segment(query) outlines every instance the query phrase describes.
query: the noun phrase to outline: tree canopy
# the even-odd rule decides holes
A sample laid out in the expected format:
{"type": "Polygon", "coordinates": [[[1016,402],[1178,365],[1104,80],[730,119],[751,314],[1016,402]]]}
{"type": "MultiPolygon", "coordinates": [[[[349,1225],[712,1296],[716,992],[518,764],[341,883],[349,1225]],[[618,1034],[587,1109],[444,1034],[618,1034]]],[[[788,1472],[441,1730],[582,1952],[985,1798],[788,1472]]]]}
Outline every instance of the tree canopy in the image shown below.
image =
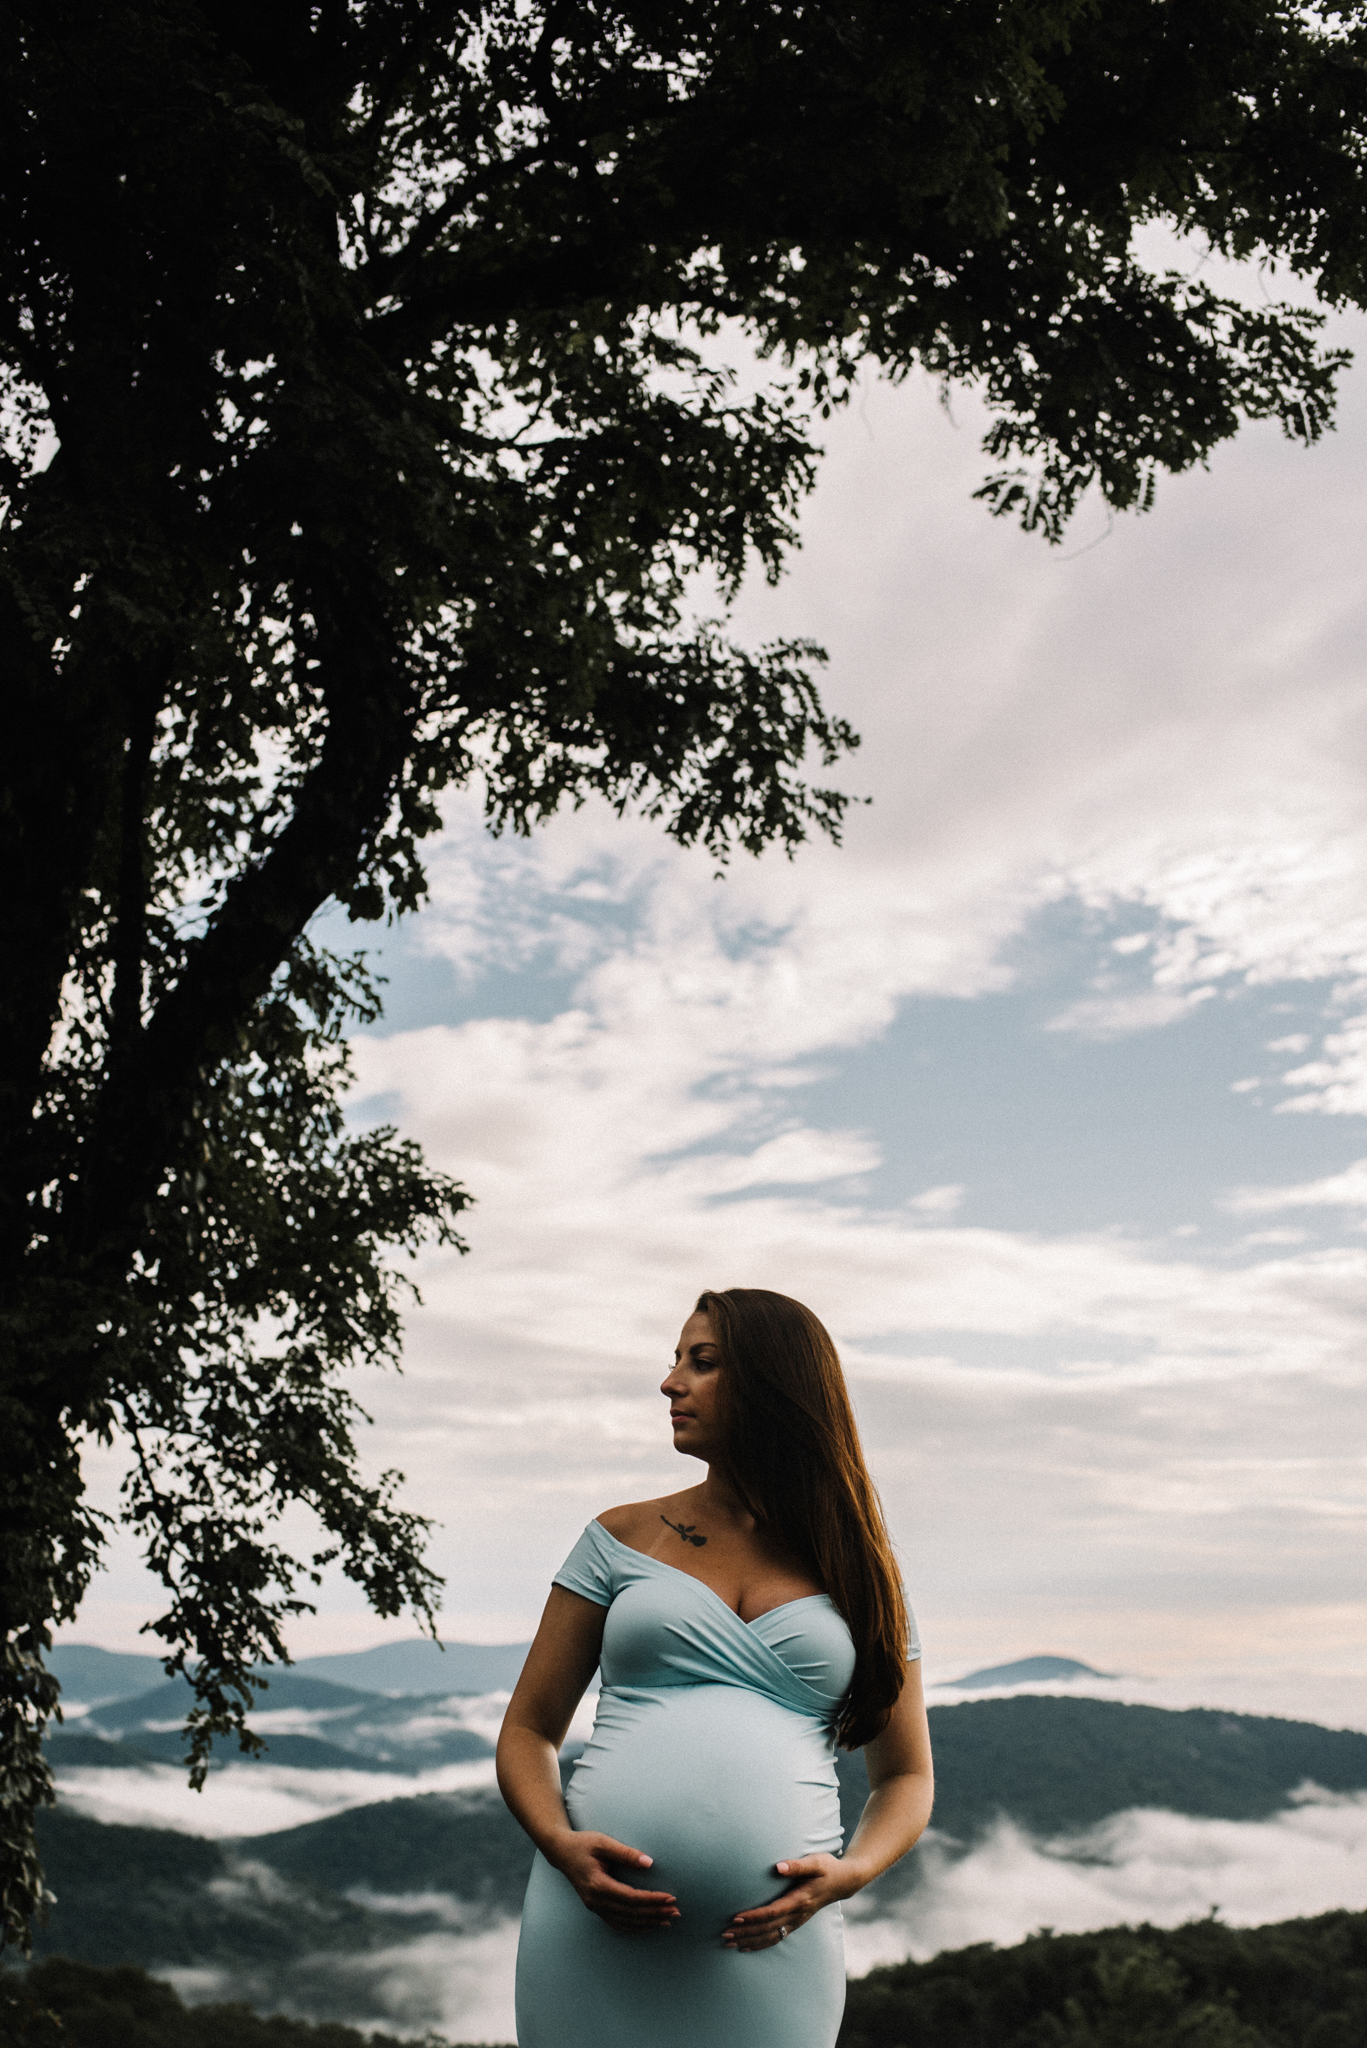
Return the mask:
{"type": "Polygon", "coordinates": [[[384,1613],[434,1605],[420,1522],[358,1467],[349,1366],[398,1358],[403,1273],[392,1254],[455,1235],[465,1196],[394,1133],[345,1124],[346,1030],[378,1004],[361,959],[332,958],[308,937],[315,912],[335,901],[360,921],[411,910],[443,789],[477,783],[493,827],[520,829],[594,794],[719,857],[839,831],[846,795],[818,780],[857,740],[820,702],[810,645],[734,646],[723,613],[751,567],[778,575],[828,416],[863,364],[975,384],[992,412],[984,502],[1054,540],[1089,486],[1116,509],[1149,504],[1157,474],[1197,464],[1244,419],[1273,418],[1308,443],[1330,423],[1336,355],[1306,305],[1224,299],[1198,273],[1145,268],[1135,232],[1156,222],[1230,257],[1273,257],[1327,304],[1365,301],[1363,12],[1256,0],[813,0],[487,0],[15,0],[0,64],[4,176],[0,601],[9,714],[0,788],[5,976],[0,987],[0,1860],[8,1938],[21,1940],[41,1887],[29,1820],[50,1789],[40,1742],[58,1692],[42,1661],[51,1623],[74,1614],[103,1540],[79,1478],[82,1442],[117,1435],[131,1450],[125,1506],[169,1592],[157,1633],[200,1692],[190,1756],[244,1722],[256,1663],[280,1658],[301,1582],[337,1560],[384,1613]],[[299,1563],[279,1541],[278,1516],[294,1501],[315,1511],[319,1549],[299,1563]],[[751,397],[722,365],[744,348],[769,366],[751,397]],[[719,620],[694,615],[699,572],[716,586],[719,620]]]}

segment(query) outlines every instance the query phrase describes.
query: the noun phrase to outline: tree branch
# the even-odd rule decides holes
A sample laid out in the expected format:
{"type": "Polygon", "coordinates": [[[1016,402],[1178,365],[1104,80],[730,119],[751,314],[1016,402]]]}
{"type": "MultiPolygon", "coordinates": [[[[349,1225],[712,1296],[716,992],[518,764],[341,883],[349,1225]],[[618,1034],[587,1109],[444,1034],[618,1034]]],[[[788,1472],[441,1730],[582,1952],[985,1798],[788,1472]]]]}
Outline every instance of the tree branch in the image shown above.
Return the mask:
{"type": "Polygon", "coordinates": [[[324,689],[331,716],[320,756],[302,782],[292,815],[263,860],[233,881],[207,932],[191,948],[182,974],[139,1036],[114,1061],[92,1139],[81,1221],[74,1235],[74,1249],[113,1281],[137,1239],[139,1220],[168,1165],[183,1153],[202,1079],[238,1042],[241,1020],[267,991],[276,972],[317,909],[354,878],[362,848],[383,823],[411,741],[412,697],[408,682],[377,634],[345,633],[338,625],[320,646],[331,683],[324,689]]]}
{"type": "Polygon", "coordinates": [[[544,146],[538,143],[484,168],[482,172],[464,180],[447,195],[443,203],[423,218],[402,248],[372,259],[358,269],[358,278],[371,289],[372,300],[404,289],[411,283],[419,264],[464,205],[494,187],[502,179],[549,155],[544,146]]]}
{"type": "Polygon", "coordinates": [[[0,787],[0,857],[5,885],[0,892],[0,954],[17,970],[0,978],[0,1259],[11,1276],[29,1241],[35,1136],[34,1107],[42,1087],[44,1060],[59,1016],[64,978],[71,962],[78,893],[87,881],[101,821],[106,814],[109,763],[117,745],[116,696],[102,674],[56,676],[37,624],[11,586],[0,590],[0,642],[7,650],[6,767],[0,787]]]}
{"type": "Polygon", "coordinates": [[[111,1009],[111,1037],[116,1056],[141,1033],[146,919],[145,807],[148,775],[162,690],[140,679],[129,686],[129,725],[120,794],[119,848],[114,966],[115,975],[111,1009]]]}

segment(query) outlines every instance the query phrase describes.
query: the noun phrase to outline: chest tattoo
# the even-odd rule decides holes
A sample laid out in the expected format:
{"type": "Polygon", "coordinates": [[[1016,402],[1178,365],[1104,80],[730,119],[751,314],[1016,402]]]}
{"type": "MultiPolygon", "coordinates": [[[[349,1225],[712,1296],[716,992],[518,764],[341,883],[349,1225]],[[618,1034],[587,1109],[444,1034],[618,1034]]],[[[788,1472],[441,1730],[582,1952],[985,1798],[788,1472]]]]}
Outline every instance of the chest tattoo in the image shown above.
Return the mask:
{"type": "Polygon", "coordinates": [[[707,1541],[706,1537],[695,1533],[698,1525],[686,1525],[670,1521],[668,1517],[662,1514],[661,1519],[668,1526],[676,1531],[684,1542],[697,1547],[704,1547],[707,1541]]]}

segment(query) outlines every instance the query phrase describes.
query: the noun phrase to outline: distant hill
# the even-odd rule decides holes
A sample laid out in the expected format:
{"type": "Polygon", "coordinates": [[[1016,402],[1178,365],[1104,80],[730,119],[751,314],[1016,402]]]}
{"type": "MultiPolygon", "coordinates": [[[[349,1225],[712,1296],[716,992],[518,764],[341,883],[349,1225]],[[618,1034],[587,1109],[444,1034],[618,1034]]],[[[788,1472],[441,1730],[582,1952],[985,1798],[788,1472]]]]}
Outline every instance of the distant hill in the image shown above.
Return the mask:
{"type": "Polygon", "coordinates": [[[494,1790],[480,1792],[429,1795],[356,1808],[279,1833],[246,1839],[236,1846],[241,1853],[293,1882],[344,1892],[360,1888],[380,1896],[436,1892],[504,1914],[519,1912],[532,1863],[532,1845],[494,1790]]]}
{"type": "Polygon", "coordinates": [[[1036,1835],[1049,1836],[1089,1828],[1114,1812],[1148,1806],[1200,1817],[1252,1820],[1268,1817],[1307,1779],[1333,1793],[1367,1789],[1367,1734],[1278,1718],[1237,1715],[1209,1709],[1174,1710],[1078,1697],[1021,1695],[930,1709],[937,1784],[935,1827],[966,1840],[980,1834],[1002,1812],[1036,1835]]]}
{"type": "Polygon", "coordinates": [[[1084,1677],[1108,1679],[1116,1675],[1102,1672],[1078,1660],[1053,1656],[1035,1656],[975,1671],[959,1679],[943,1682],[958,1689],[998,1688],[1026,1684],[1065,1682],[1084,1677]]]}
{"type": "Polygon", "coordinates": [[[95,1768],[123,1770],[143,1768],[158,1760],[131,1744],[84,1730],[78,1725],[72,1733],[59,1728],[47,1736],[45,1747],[53,1769],[95,1768]]]}
{"type": "MultiPolygon", "coordinates": [[[[442,1646],[425,1637],[355,1652],[300,1659],[291,1666],[267,1673],[274,1689],[287,1672],[382,1695],[477,1695],[513,1689],[530,1645],[521,1643],[492,1646],[454,1642],[442,1646]]],[[[59,1644],[47,1653],[46,1662],[61,1683],[67,1703],[94,1706],[146,1693],[165,1680],[159,1657],[112,1652],[91,1645],[59,1644]]]]}
{"type": "MultiPolygon", "coordinates": [[[[384,1697],[299,1674],[296,1669],[287,1667],[264,1672],[254,1711],[264,1713],[287,1709],[334,1721],[371,1707],[381,1712],[392,1711],[393,1703],[384,1697]]],[[[180,1723],[193,1703],[193,1691],[187,1679],[162,1680],[147,1691],[93,1709],[87,1720],[108,1731],[121,1731],[180,1723]]],[[[411,1715],[411,1707],[405,1705],[403,1712],[411,1715]]]]}
{"type": "Polygon", "coordinates": [[[146,1691],[165,1678],[161,1661],[157,1656],[116,1653],[92,1645],[58,1644],[46,1653],[45,1662],[61,1683],[64,1698],[69,1704],[92,1705],[146,1691]]]}
{"type": "Polygon", "coordinates": [[[299,1673],[387,1694],[477,1694],[513,1690],[530,1646],[526,1643],[483,1645],[454,1642],[441,1646],[424,1637],[357,1652],[301,1659],[292,1667],[299,1673]]]}

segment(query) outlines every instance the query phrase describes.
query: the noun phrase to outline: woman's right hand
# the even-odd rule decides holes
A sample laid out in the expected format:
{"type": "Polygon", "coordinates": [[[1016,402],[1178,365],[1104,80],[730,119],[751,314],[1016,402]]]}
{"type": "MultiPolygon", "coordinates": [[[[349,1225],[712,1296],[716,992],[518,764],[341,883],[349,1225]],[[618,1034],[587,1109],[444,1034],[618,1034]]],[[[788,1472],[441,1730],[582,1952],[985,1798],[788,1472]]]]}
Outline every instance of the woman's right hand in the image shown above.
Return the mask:
{"type": "Polygon", "coordinates": [[[645,1933],[669,1926],[681,1918],[673,1894],[636,1889],[612,1875],[610,1866],[650,1869],[653,1860],[646,1854],[599,1832],[568,1830],[545,1852],[549,1861],[567,1877],[585,1906],[616,1930],[625,1933],[645,1933]]]}

